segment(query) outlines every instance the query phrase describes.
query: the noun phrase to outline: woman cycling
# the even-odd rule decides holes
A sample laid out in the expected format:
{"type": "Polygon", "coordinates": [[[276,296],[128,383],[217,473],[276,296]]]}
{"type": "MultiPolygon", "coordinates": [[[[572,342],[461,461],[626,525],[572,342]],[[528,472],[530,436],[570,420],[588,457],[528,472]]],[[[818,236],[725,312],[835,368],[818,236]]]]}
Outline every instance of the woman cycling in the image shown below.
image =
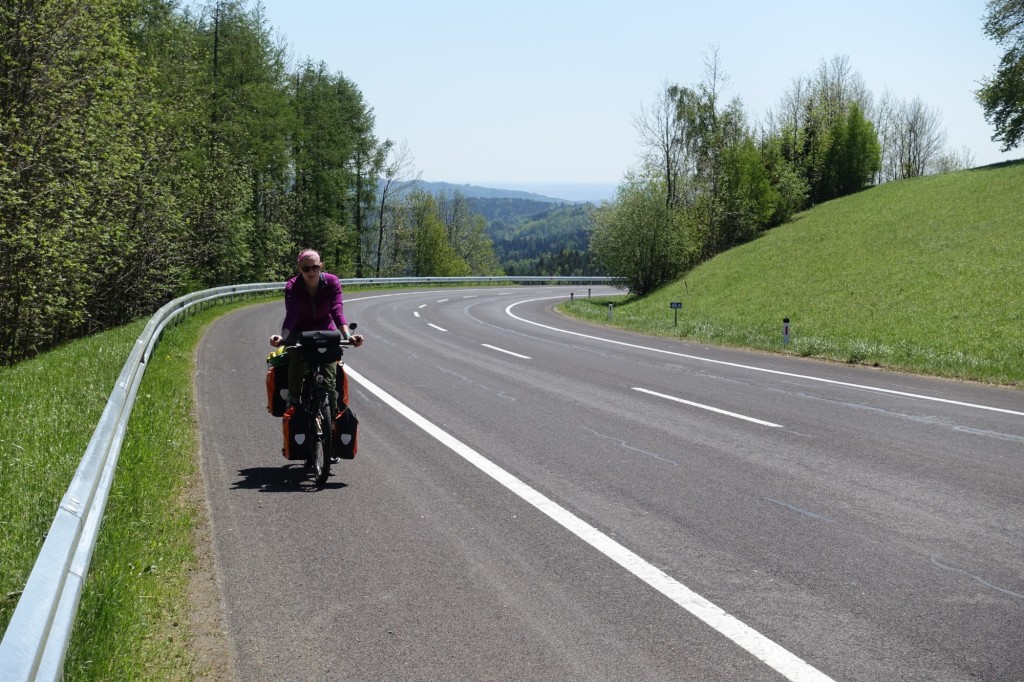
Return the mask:
{"type": "MultiPolygon", "coordinates": [[[[321,258],[317,250],[305,249],[298,254],[297,264],[299,272],[285,283],[285,317],[280,335],[271,335],[270,342],[271,346],[293,345],[301,331],[339,330],[345,339],[350,339],[352,345],[358,348],[364,341],[360,334],[351,335],[343,310],[342,286],[338,276],[323,272],[321,258]]],[[[306,363],[298,352],[289,355],[289,395],[298,396],[306,369],[306,363]]],[[[338,412],[338,397],[336,389],[336,363],[331,363],[323,369],[327,379],[332,415],[338,412]]]]}

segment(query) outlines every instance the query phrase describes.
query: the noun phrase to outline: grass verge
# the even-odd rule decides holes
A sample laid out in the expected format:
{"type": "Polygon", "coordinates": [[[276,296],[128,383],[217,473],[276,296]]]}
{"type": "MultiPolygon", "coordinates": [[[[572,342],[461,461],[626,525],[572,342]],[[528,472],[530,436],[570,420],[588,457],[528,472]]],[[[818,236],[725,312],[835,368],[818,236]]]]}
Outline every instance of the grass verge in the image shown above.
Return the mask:
{"type": "Polygon", "coordinates": [[[140,321],[62,347],[31,360],[0,369],[0,598],[0,630],[5,630],[61,500],[72,478],[106,403],[109,393],[145,323],[140,321]]]}
{"type": "MultiPolygon", "coordinates": [[[[213,306],[166,330],[146,370],[119,459],[118,468],[82,598],[65,666],[66,680],[193,680],[205,675],[189,648],[188,579],[197,562],[193,534],[201,509],[185,495],[197,465],[197,441],[193,410],[194,349],[208,323],[235,308],[253,303],[249,302],[213,306]]],[[[146,321],[140,321],[72,344],[0,371],[0,594],[0,631],[5,629],[60,501],[76,469],[112,387],[146,321]]]]}

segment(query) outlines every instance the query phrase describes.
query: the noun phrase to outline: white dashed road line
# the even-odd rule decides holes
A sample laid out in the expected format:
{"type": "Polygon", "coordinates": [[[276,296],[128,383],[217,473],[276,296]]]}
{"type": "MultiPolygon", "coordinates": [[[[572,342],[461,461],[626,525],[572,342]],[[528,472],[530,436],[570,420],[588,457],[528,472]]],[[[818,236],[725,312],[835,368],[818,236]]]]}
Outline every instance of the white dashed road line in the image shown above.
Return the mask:
{"type": "Polygon", "coordinates": [[[517,353],[507,350],[488,344],[480,344],[484,347],[507,354],[513,356],[523,359],[529,360],[532,359],[531,357],[517,353]]]}
{"type": "Polygon", "coordinates": [[[633,387],[633,390],[701,409],[736,418],[764,426],[781,428],[781,425],[754,418],[702,404],[676,397],[637,387],[633,387]]]}

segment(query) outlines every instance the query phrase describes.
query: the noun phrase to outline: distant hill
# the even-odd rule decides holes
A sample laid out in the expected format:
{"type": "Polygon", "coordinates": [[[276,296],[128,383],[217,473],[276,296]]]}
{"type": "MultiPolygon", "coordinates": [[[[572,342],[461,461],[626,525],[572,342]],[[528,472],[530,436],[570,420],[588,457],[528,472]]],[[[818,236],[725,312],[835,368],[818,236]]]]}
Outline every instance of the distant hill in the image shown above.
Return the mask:
{"type": "Polygon", "coordinates": [[[573,204],[545,202],[520,198],[466,198],[470,208],[474,213],[482,216],[487,220],[492,237],[510,230],[523,221],[563,206],[571,206],[573,204]]]}
{"type": "Polygon", "coordinates": [[[518,199],[547,204],[574,203],[570,201],[525,191],[497,189],[466,184],[457,184],[442,182],[431,182],[421,181],[416,184],[416,188],[436,195],[445,192],[449,194],[459,193],[468,199],[518,199]]]}
{"type": "MultiPolygon", "coordinates": [[[[526,191],[498,189],[465,184],[419,181],[409,188],[437,195],[446,194],[451,197],[457,193],[465,197],[471,211],[486,220],[488,233],[494,242],[495,253],[506,272],[512,275],[584,275],[599,274],[589,256],[589,231],[594,203],[571,201],[526,191]]],[[[580,191],[579,186],[565,186],[580,191]]]]}
{"type": "Polygon", "coordinates": [[[606,183],[540,183],[507,185],[502,189],[469,184],[418,181],[415,187],[436,195],[443,191],[451,194],[457,191],[467,198],[494,198],[521,199],[546,203],[591,203],[595,205],[614,200],[618,185],[606,183]]]}
{"type": "Polygon", "coordinates": [[[504,189],[521,191],[538,194],[549,197],[556,197],[562,200],[580,203],[588,202],[597,205],[605,201],[614,201],[618,188],[618,184],[589,182],[583,183],[563,183],[503,183],[499,186],[504,189]]]}

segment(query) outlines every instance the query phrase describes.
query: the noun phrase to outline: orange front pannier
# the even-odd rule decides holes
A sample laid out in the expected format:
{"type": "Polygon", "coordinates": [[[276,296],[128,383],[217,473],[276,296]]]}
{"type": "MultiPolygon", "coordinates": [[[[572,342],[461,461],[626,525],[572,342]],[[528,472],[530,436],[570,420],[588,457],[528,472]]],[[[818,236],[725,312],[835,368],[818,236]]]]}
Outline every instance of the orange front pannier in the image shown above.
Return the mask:
{"type": "Polygon", "coordinates": [[[268,367],[265,381],[267,396],[267,409],[274,417],[282,417],[287,409],[287,401],[289,397],[288,358],[285,351],[282,347],[269,354],[266,361],[268,367]]]}

